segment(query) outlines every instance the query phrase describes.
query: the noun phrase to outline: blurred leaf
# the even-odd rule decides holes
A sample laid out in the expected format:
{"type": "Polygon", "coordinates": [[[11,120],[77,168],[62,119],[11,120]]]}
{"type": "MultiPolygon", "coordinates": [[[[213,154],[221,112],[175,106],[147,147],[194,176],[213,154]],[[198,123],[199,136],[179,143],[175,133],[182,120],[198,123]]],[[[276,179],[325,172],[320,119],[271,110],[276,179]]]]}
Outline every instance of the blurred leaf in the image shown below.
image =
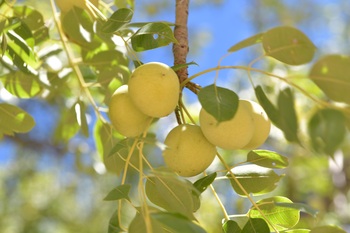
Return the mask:
{"type": "Polygon", "coordinates": [[[80,127],[77,121],[77,116],[75,108],[76,104],[75,102],[69,109],[63,108],[61,110],[61,117],[56,127],[54,135],[54,140],[56,143],[63,142],[67,142],[79,132],[80,127]]]}
{"type": "Polygon", "coordinates": [[[130,200],[129,198],[129,194],[131,186],[132,185],[126,184],[125,184],[117,187],[110,191],[107,195],[103,200],[108,201],[112,201],[116,200],[125,199],[130,200]]]}
{"type": "Polygon", "coordinates": [[[293,142],[297,142],[299,141],[298,136],[298,121],[296,111],[295,112],[294,96],[290,88],[285,88],[284,90],[280,91],[278,98],[278,109],[280,117],[279,122],[277,126],[282,130],[287,140],[293,142]]]}
{"type": "MultiPolygon", "coordinates": [[[[135,215],[135,216],[132,220],[129,226],[128,233],[143,233],[148,232],[147,227],[145,221],[146,216],[143,216],[141,211],[135,215]]],[[[147,221],[151,228],[151,232],[158,233],[168,233],[169,231],[164,230],[164,229],[161,223],[157,221],[152,218],[152,215],[148,216],[147,217],[147,221]]]]}
{"type": "Polygon", "coordinates": [[[247,158],[247,162],[253,163],[260,166],[270,168],[275,168],[273,169],[280,168],[286,168],[288,165],[288,158],[277,153],[272,151],[264,150],[253,150],[248,153],[247,158]]]}
{"type": "MultiPolygon", "coordinates": [[[[275,173],[272,169],[258,166],[253,164],[248,164],[250,165],[245,165],[234,167],[231,171],[247,193],[256,196],[265,194],[272,191],[276,188],[276,183],[281,179],[283,175],[280,176],[275,173]]],[[[231,184],[233,188],[236,193],[242,196],[246,196],[244,192],[233,178],[229,172],[226,176],[230,179],[231,184]]]]}
{"type": "Polygon", "coordinates": [[[101,30],[106,33],[112,33],[116,31],[121,27],[126,24],[130,22],[133,16],[133,12],[131,9],[125,8],[121,8],[116,11],[109,17],[107,22],[103,24],[101,30]]]}
{"type": "Polygon", "coordinates": [[[166,172],[167,173],[161,172],[162,173],[156,172],[153,174],[155,175],[148,178],[145,185],[145,190],[148,198],[152,203],[165,209],[170,212],[179,213],[189,218],[190,219],[194,219],[193,213],[195,209],[193,199],[193,192],[194,188],[192,184],[188,181],[179,177],[172,173],[166,172]]]}
{"type": "Polygon", "coordinates": [[[217,173],[215,172],[202,178],[194,182],[194,184],[193,184],[196,189],[201,193],[205,191],[210,184],[212,184],[212,183],[215,179],[217,175],[217,173]]]}
{"type": "Polygon", "coordinates": [[[228,89],[215,86],[217,85],[212,84],[201,89],[198,94],[198,99],[202,106],[204,110],[214,117],[218,122],[218,123],[229,120],[233,118],[238,108],[239,99],[236,93],[228,89]]]}
{"type": "Polygon", "coordinates": [[[241,229],[237,223],[235,221],[231,220],[227,220],[227,222],[226,220],[222,226],[223,233],[241,233],[241,229]]]}
{"type": "Polygon", "coordinates": [[[129,62],[127,57],[121,51],[115,50],[107,50],[105,51],[100,51],[94,54],[89,55],[85,60],[84,60],[87,65],[95,67],[98,71],[109,70],[113,68],[111,67],[118,67],[123,66],[127,67],[129,62]]]}
{"type": "MultiPolygon", "coordinates": [[[[285,197],[280,196],[272,197],[260,200],[256,203],[260,209],[273,225],[276,229],[280,231],[292,228],[299,222],[300,215],[300,211],[295,209],[286,207],[278,206],[274,203],[292,203],[292,201],[285,197]]],[[[248,215],[252,218],[263,218],[260,212],[253,207],[249,210],[248,215]]],[[[271,231],[273,231],[273,227],[269,226],[271,231]]]]}
{"type": "Polygon", "coordinates": [[[312,81],[331,99],[335,101],[344,102],[350,105],[350,57],[346,56],[338,55],[327,55],[316,62],[311,69],[309,76],[312,81]]]}
{"type": "Polygon", "coordinates": [[[14,133],[24,133],[28,132],[35,126],[35,122],[34,120],[27,112],[20,108],[16,106],[5,103],[0,103],[0,134],[14,135],[14,133]]]}
{"type": "Polygon", "coordinates": [[[13,72],[6,74],[0,78],[3,82],[5,89],[13,95],[18,97],[21,98],[30,98],[35,96],[41,92],[42,88],[39,82],[38,81],[38,77],[37,77],[33,75],[21,72],[17,71],[19,72],[13,72]]]}
{"type": "Polygon", "coordinates": [[[333,109],[321,109],[314,113],[314,114],[309,121],[308,126],[308,131],[311,138],[311,142],[314,149],[319,152],[325,153],[329,155],[333,155],[336,150],[338,149],[345,137],[346,133],[346,121],[344,115],[340,111],[333,109]]]}
{"type": "Polygon", "coordinates": [[[316,227],[312,229],[311,229],[310,233],[346,233],[346,231],[345,231],[339,227],[337,226],[318,226],[320,227],[316,227]]]}
{"type": "Polygon", "coordinates": [[[172,29],[167,24],[159,22],[154,22],[156,23],[149,23],[139,29],[131,38],[131,43],[134,50],[138,52],[153,49],[160,47],[165,46],[171,43],[177,43],[177,41],[174,36],[173,33],[172,29]]]}
{"type": "Polygon", "coordinates": [[[76,104],[75,108],[76,108],[77,121],[80,126],[80,129],[82,133],[85,137],[89,137],[89,130],[86,115],[86,106],[84,102],[79,99],[76,104]]]}
{"type": "Polygon", "coordinates": [[[193,61],[188,63],[175,65],[171,67],[174,71],[177,71],[183,68],[185,68],[189,66],[190,65],[194,65],[198,66],[199,65],[195,62],[193,61]]]}
{"type": "Polygon", "coordinates": [[[129,8],[133,9],[135,5],[135,0],[114,0],[114,3],[117,8],[129,8]]]}
{"type": "Polygon", "coordinates": [[[316,48],[314,45],[306,35],[297,29],[287,26],[279,26],[271,29],[264,34],[262,40],[262,44],[265,51],[267,55],[272,57],[284,63],[291,65],[299,65],[304,64],[310,62],[313,58],[316,48]]]}
{"type": "Polygon", "coordinates": [[[113,214],[109,221],[108,229],[108,233],[119,233],[124,232],[120,226],[118,214],[118,210],[116,210],[113,214]]]}
{"type": "Polygon", "coordinates": [[[270,120],[277,126],[279,123],[280,115],[277,108],[273,105],[267,97],[261,86],[260,87],[259,85],[255,87],[255,93],[258,100],[261,106],[263,107],[267,114],[270,120]]]}
{"type": "Polygon", "coordinates": [[[270,230],[268,224],[263,219],[259,218],[249,218],[248,222],[246,224],[243,228],[241,232],[242,233],[250,233],[254,232],[261,233],[270,233],[270,230]]]}
{"type": "Polygon", "coordinates": [[[242,49],[256,44],[261,42],[264,35],[264,33],[260,33],[241,41],[230,47],[231,48],[227,51],[230,52],[234,52],[242,49]]]}
{"type": "Polygon", "coordinates": [[[278,206],[286,207],[295,209],[301,211],[310,215],[316,218],[318,211],[314,209],[308,205],[301,203],[288,203],[284,202],[280,203],[279,202],[275,202],[275,205],[278,206]]]}
{"type": "Polygon", "coordinates": [[[311,231],[308,229],[292,229],[290,230],[282,231],[279,233],[308,233],[311,231]]]}

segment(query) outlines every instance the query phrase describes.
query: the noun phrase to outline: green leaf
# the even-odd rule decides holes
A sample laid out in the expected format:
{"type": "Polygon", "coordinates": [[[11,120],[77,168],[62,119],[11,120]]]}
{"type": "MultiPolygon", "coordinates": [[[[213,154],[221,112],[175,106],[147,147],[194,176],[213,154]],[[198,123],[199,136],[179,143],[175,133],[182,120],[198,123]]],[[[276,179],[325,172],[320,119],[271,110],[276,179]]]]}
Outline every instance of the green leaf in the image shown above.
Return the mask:
{"type": "Polygon", "coordinates": [[[261,42],[263,37],[264,33],[259,33],[244,40],[239,42],[229,48],[228,52],[234,52],[242,49],[256,44],[261,42]]]}
{"type": "Polygon", "coordinates": [[[283,231],[280,233],[308,233],[311,231],[308,229],[294,229],[290,230],[283,231]]]}
{"type": "Polygon", "coordinates": [[[196,189],[201,193],[205,191],[210,184],[212,184],[212,183],[215,179],[217,175],[217,173],[215,172],[202,178],[194,182],[194,184],[193,184],[196,189]]]}
{"type": "Polygon", "coordinates": [[[254,88],[257,99],[262,107],[263,107],[269,118],[276,126],[279,124],[280,115],[277,108],[273,105],[267,97],[265,93],[260,85],[259,85],[254,88]]]}
{"type": "Polygon", "coordinates": [[[29,98],[33,97],[37,95],[41,92],[42,88],[38,80],[38,77],[33,75],[21,72],[12,72],[7,74],[6,74],[0,78],[2,81],[6,90],[11,93],[11,94],[20,98],[29,98]]]}
{"type": "MultiPolygon", "coordinates": [[[[278,206],[274,203],[292,203],[292,201],[285,197],[280,196],[272,197],[260,200],[256,203],[265,216],[276,229],[280,231],[292,228],[299,222],[300,216],[300,211],[295,209],[286,207],[278,206]]],[[[252,218],[263,218],[260,212],[254,206],[249,210],[248,215],[252,218]]],[[[271,231],[273,231],[273,227],[269,226],[271,231]]]]}
{"type": "MultiPolygon", "coordinates": [[[[243,186],[244,190],[248,193],[256,196],[264,194],[270,192],[276,188],[276,183],[281,179],[283,175],[280,176],[275,173],[272,169],[259,166],[252,164],[244,165],[236,167],[231,170],[233,174],[241,185],[243,186]]],[[[230,180],[232,186],[236,193],[242,196],[246,196],[242,189],[239,186],[236,181],[232,178],[230,173],[227,173],[226,177],[227,176],[230,180]]]]}
{"type": "Polygon", "coordinates": [[[106,23],[104,23],[101,29],[104,33],[112,33],[116,31],[124,25],[130,22],[133,16],[133,12],[131,9],[125,8],[120,8],[111,15],[106,23]]]}
{"type": "Polygon", "coordinates": [[[189,66],[190,65],[194,65],[198,66],[199,65],[195,62],[193,61],[188,63],[175,65],[171,67],[174,71],[177,71],[183,68],[185,68],[189,66]]]}
{"type": "Polygon", "coordinates": [[[246,224],[243,228],[241,232],[242,233],[250,233],[254,232],[259,233],[270,233],[270,230],[268,224],[263,219],[259,218],[249,218],[248,222],[246,224]]]}
{"type": "Polygon", "coordinates": [[[318,226],[320,227],[316,227],[312,229],[311,229],[310,233],[346,233],[346,231],[345,231],[339,227],[337,226],[318,226]]]}
{"type": "Polygon", "coordinates": [[[237,223],[235,221],[231,220],[227,220],[227,222],[226,220],[222,226],[223,233],[241,233],[241,229],[237,223]]]}
{"type": "Polygon", "coordinates": [[[350,56],[334,55],[327,55],[316,62],[311,69],[309,76],[312,81],[331,99],[335,101],[342,102],[350,104],[350,56]]]}
{"type": "Polygon", "coordinates": [[[113,214],[109,221],[108,229],[108,233],[119,233],[124,232],[120,226],[118,214],[118,210],[116,210],[113,214]]]}
{"type": "Polygon", "coordinates": [[[178,43],[175,37],[174,37],[172,29],[167,24],[159,22],[155,22],[157,23],[149,23],[139,29],[131,38],[131,43],[134,50],[138,52],[153,49],[160,47],[165,46],[171,43],[178,43]]]}
{"type": "Polygon", "coordinates": [[[290,88],[285,88],[284,90],[280,91],[278,98],[278,109],[280,117],[279,122],[277,126],[282,130],[287,140],[293,142],[297,142],[299,141],[298,136],[298,120],[295,108],[294,100],[294,96],[290,88]]]}
{"type": "Polygon", "coordinates": [[[297,29],[291,27],[285,26],[280,26],[269,30],[263,35],[262,42],[263,47],[267,55],[272,57],[284,63],[291,65],[299,65],[304,64],[310,62],[313,58],[316,48],[314,45],[306,35],[297,29]]]}
{"type": "Polygon", "coordinates": [[[283,202],[281,203],[275,202],[275,205],[278,206],[286,207],[295,209],[311,215],[311,216],[316,217],[318,212],[318,211],[307,205],[302,203],[287,203],[283,202]]]}
{"type": "Polygon", "coordinates": [[[314,149],[319,152],[328,154],[333,155],[335,151],[339,148],[346,135],[346,120],[344,116],[340,111],[333,109],[322,109],[315,112],[309,121],[308,126],[308,131],[311,138],[311,142],[314,149]]]}
{"type": "Polygon", "coordinates": [[[27,112],[20,108],[16,106],[5,103],[0,103],[0,134],[13,135],[15,134],[13,133],[24,133],[28,132],[35,126],[35,122],[34,120],[27,112]]]}
{"type": "Polygon", "coordinates": [[[84,102],[80,100],[78,100],[77,104],[76,102],[76,107],[77,121],[80,126],[82,134],[86,137],[89,137],[89,130],[86,115],[86,106],[84,102]]]}
{"type": "Polygon", "coordinates": [[[129,194],[131,186],[132,185],[126,184],[118,186],[117,187],[110,191],[107,195],[103,200],[106,201],[112,201],[116,200],[125,199],[130,200],[129,198],[129,194]]]}
{"type": "Polygon", "coordinates": [[[54,135],[54,140],[56,143],[59,142],[64,141],[62,142],[67,142],[79,132],[80,127],[77,121],[77,116],[75,107],[77,103],[75,103],[68,109],[65,108],[61,109],[61,117],[57,125],[54,135]]]}
{"type": "MultiPolygon", "coordinates": [[[[147,227],[145,221],[146,216],[143,216],[142,213],[137,213],[131,222],[129,226],[128,233],[143,233],[148,232],[147,227]]],[[[160,222],[157,221],[152,218],[152,215],[148,216],[146,217],[148,217],[147,221],[149,225],[151,228],[151,232],[158,233],[168,233],[169,231],[164,230],[164,229],[160,222]]]]}
{"type": "Polygon", "coordinates": [[[145,184],[145,189],[147,196],[150,201],[156,205],[165,209],[170,212],[180,213],[190,219],[194,219],[193,213],[196,208],[195,208],[193,200],[193,195],[194,188],[192,184],[188,181],[177,176],[173,173],[165,172],[159,172],[155,171],[153,176],[148,178],[145,184]]]}
{"type": "Polygon", "coordinates": [[[217,85],[212,84],[201,89],[198,94],[198,98],[204,110],[214,117],[218,122],[218,123],[229,120],[233,118],[236,112],[238,107],[239,99],[236,93],[228,89],[215,86],[217,85]]]}
{"type": "Polygon", "coordinates": [[[272,151],[264,150],[253,150],[248,153],[247,158],[247,162],[248,162],[264,167],[276,169],[277,168],[286,168],[288,165],[288,158],[277,153],[272,151]]]}

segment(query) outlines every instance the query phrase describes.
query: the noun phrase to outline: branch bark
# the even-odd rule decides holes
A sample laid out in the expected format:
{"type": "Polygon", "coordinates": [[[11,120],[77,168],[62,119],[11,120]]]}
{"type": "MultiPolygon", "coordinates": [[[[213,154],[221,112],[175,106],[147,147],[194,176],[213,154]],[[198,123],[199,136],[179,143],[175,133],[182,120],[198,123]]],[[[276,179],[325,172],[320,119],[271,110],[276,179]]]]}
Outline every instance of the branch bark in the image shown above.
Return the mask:
{"type": "MultiPolygon", "coordinates": [[[[185,64],[186,62],[187,55],[189,50],[188,41],[188,29],[187,24],[188,20],[188,16],[189,0],[176,0],[175,21],[174,35],[178,42],[178,43],[174,44],[173,47],[174,61],[174,65],[185,64]]],[[[187,67],[185,67],[180,69],[176,72],[179,78],[180,83],[184,81],[188,76],[188,72],[187,67]]]]}

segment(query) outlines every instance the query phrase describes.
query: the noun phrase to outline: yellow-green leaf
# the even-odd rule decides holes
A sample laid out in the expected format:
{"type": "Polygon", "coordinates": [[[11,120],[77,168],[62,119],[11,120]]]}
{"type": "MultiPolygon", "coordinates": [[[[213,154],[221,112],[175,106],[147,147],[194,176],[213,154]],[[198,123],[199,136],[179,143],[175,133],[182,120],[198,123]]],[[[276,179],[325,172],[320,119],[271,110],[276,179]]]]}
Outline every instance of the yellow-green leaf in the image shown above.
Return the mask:
{"type": "Polygon", "coordinates": [[[16,106],[10,104],[4,103],[0,103],[0,134],[10,135],[14,135],[14,133],[24,133],[28,132],[35,126],[35,122],[34,120],[27,112],[20,108],[16,106]]]}

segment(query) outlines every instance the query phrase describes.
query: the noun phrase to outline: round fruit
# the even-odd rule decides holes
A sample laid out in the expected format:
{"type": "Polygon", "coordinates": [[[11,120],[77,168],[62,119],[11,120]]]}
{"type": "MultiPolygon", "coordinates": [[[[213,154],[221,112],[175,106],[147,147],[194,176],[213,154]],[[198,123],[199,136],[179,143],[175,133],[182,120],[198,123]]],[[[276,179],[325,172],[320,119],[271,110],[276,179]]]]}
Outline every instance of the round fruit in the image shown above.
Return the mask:
{"type": "Polygon", "coordinates": [[[212,162],[214,159],[216,154],[216,150],[215,146],[208,141],[204,136],[199,126],[195,125],[186,124],[182,124],[177,126],[169,132],[164,142],[167,147],[163,152],[163,155],[165,163],[170,169],[176,172],[180,175],[186,177],[194,176],[199,174],[205,170],[212,162]]]}
{"type": "Polygon", "coordinates": [[[170,114],[175,108],[178,102],[180,89],[180,86],[178,78],[175,72],[170,67],[165,64],[157,62],[153,62],[144,64],[136,68],[133,72],[128,83],[130,96],[135,105],[145,114],[154,117],[162,117],[170,114]]]}
{"type": "Polygon", "coordinates": [[[243,149],[247,149],[251,150],[256,148],[262,145],[266,140],[270,132],[271,124],[271,123],[266,113],[262,107],[257,103],[253,101],[247,100],[241,100],[241,104],[245,105],[249,108],[251,113],[253,117],[254,131],[252,138],[248,144],[243,147],[243,149]]]}
{"type": "Polygon", "coordinates": [[[253,118],[250,110],[240,99],[237,111],[234,117],[228,121],[224,121],[219,123],[216,119],[202,108],[200,112],[199,117],[200,126],[204,135],[208,140],[208,141],[217,146],[229,150],[240,149],[249,143],[252,138],[254,131],[254,127],[253,118]]]}
{"type": "MultiPolygon", "coordinates": [[[[56,0],[56,3],[58,7],[61,11],[63,13],[65,13],[72,9],[74,6],[87,10],[88,8],[88,0],[56,0]]],[[[93,5],[98,6],[98,0],[90,0],[90,1],[93,5]]]]}
{"type": "Polygon", "coordinates": [[[111,98],[109,105],[109,116],[112,124],[117,131],[123,135],[127,137],[134,137],[140,135],[147,128],[152,118],[144,114],[134,105],[130,98],[128,91],[128,85],[122,85],[114,92],[111,98]]]}

